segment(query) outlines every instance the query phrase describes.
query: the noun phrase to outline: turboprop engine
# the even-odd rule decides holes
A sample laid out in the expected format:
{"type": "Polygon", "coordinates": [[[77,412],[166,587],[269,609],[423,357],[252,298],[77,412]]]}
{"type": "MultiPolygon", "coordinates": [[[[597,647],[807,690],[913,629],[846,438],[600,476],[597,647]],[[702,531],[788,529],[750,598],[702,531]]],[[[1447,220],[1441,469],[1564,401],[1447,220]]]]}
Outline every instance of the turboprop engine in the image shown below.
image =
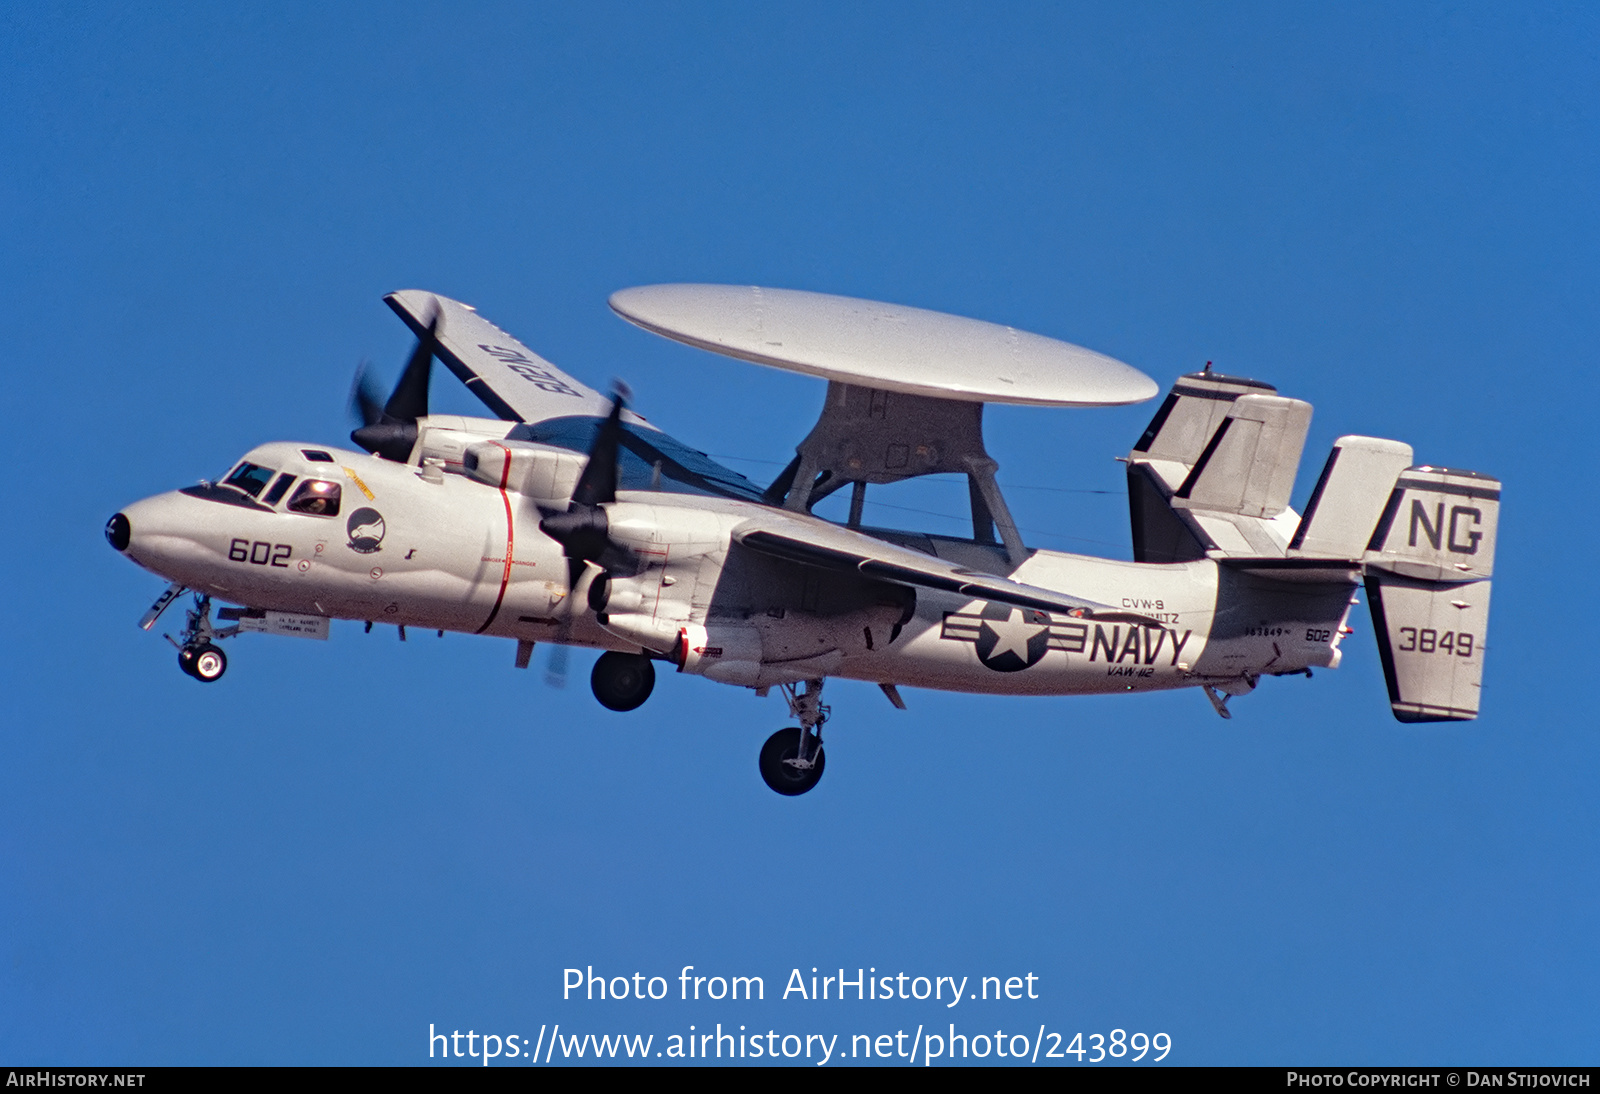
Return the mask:
{"type": "Polygon", "coordinates": [[[545,508],[567,503],[572,496],[586,462],[586,456],[569,450],[527,441],[497,439],[474,441],[466,445],[460,459],[464,473],[480,482],[526,496],[545,508]]]}
{"type": "Polygon", "coordinates": [[[620,637],[683,664],[677,652],[683,631],[688,627],[697,589],[708,593],[716,581],[729,546],[731,529],[739,518],[696,509],[628,502],[614,502],[597,507],[612,556],[632,560],[632,567],[609,568],[590,584],[588,602],[601,626],[620,637]]]}

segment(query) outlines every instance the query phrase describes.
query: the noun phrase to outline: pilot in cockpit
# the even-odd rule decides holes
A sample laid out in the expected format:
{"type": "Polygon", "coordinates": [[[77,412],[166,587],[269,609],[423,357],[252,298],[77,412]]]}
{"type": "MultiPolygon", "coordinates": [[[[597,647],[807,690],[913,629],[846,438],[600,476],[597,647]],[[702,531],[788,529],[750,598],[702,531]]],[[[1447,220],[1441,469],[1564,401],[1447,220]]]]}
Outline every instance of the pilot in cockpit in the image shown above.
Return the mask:
{"type": "Polygon", "coordinates": [[[310,480],[301,484],[287,505],[289,511],[310,515],[327,516],[337,516],[340,510],[341,490],[339,484],[320,480],[310,480]]]}

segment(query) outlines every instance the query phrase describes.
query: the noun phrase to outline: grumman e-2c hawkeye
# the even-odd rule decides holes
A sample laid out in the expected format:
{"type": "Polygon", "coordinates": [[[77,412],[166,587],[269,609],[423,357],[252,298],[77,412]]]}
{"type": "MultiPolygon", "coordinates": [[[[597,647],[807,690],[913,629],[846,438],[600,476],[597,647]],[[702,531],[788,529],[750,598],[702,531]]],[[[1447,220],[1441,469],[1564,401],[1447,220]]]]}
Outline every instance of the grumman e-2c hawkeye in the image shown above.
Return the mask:
{"type": "Polygon", "coordinates": [[[1353,435],[1338,439],[1302,515],[1287,507],[1312,408],[1260,382],[1204,372],[1181,376],[1126,459],[1135,562],[1113,561],[1025,546],[998,486],[981,430],[984,403],[1095,407],[1145,401],[1158,389],[1143,373],[1089,350],[999,326],[911,308],[801,292],[725,286],[669,285],[623,290],[610,300],[615,312],[649,331],[718,353],[827,378],[826,407],[785,471],[764,488],[676,441],[625,408],[567,375],[461,303],[413,290],[386,297],[420,342],[388,401],[361,397],[360,453],[314,443],[280,442],[256,447],[220,479],[138,501],[110,519],[105,533],[115,548],[172,583],[142,620],[144,629],[187,590],[196,594],[177,645],[182,669],[200,681],[217,681],[227,666],[218,642],[243,630],[326,638],[332,617],[512,638],[521,668],[539,641],[604,649],[591,675],[596,698],[611,710],[634,710],[652,693],[656,664],[764,693],[779,687],[798,725],[775,733],[760,752],[760,773],[779,794],[803,794],[822,776],[823,681],[832,676],[876,682],[898,708],[901,686],[997,694],[1064,695],[1201,687],[1221,716],[1262,678],[1336,667],[1350,609],[1365,584],[1393,711],[1401,722],[1471,719],[1478,714],[1500,485],[1482,474],[1416,465],[1405,443],[1353,435]],[[965,539],[860,526],[867,486],[951,471],[968,479],[973,534],[965,539]],[[428,380],[437,356],[498,416],[493,419],[428,414],[428,380]],[[811,514],[822,497],[849,488],[849,518],[842,526],[811,514]]]}

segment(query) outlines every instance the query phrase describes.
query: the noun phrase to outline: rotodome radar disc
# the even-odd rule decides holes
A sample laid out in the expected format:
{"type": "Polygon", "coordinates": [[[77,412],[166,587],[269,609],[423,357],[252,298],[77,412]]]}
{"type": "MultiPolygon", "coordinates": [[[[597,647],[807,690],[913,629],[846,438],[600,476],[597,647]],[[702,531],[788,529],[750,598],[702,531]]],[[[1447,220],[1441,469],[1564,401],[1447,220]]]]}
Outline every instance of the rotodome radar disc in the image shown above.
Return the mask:
{"type": "Polygon", "coordinates": [[[1154,381],[1133,367],[1083,347],[992,323],[911,307],[805,291],[703,284],[667,284],[624,289],[610,296],[610,306],[623,318],[655,334],[730,357],[868,387],[965,401],[1055,406],[1108,406],[1143,402],[1158,393],[1154,381]]]}

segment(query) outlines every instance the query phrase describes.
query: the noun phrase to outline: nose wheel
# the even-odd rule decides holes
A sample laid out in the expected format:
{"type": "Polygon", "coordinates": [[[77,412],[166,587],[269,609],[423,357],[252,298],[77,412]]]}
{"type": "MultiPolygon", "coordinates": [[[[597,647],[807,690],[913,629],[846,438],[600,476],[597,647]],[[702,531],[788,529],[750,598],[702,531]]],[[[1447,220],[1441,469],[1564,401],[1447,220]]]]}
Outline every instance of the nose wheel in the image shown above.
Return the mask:
{"type": "Polygon", "coordinates": [[[823,679],[805,681],[803,692],[795,685],[781,685],[791,712],[802,724],[775,732],[763,746],[759,759],[759,768],[763,779],[772,790],[786,796],[796,796],[810,791],[819,782],[825,767],[825,754],[819,729],[827,719],[830,709],[821,703],[823,679]]]}
{"type": "MultiPolygon", "coordinates": [[[[184,673],[202,682],[214,682],[223,676],[227,668],[227,656],[213,641],[233,636],[238,630],[237,625],[218,629],[211,624],[211,604],[209,596],[197,594],[194,609],[187,612],[186,625],[178,640],[167,634],[166,639],[178,648],[178,665],[184,673]]],[[[175,584],[147,614],[147,627],[178,594],[181,588],[175,584]]]]}
{"type": "Polygon", "coordinates": [[[179,650],[178,660],[180,669],[197,680],[209,683],[220,679],[227,669],[227,659],[225,653],[218,647],[209,643],[205,643],[197,646],[187,646],[179,650]]]}

